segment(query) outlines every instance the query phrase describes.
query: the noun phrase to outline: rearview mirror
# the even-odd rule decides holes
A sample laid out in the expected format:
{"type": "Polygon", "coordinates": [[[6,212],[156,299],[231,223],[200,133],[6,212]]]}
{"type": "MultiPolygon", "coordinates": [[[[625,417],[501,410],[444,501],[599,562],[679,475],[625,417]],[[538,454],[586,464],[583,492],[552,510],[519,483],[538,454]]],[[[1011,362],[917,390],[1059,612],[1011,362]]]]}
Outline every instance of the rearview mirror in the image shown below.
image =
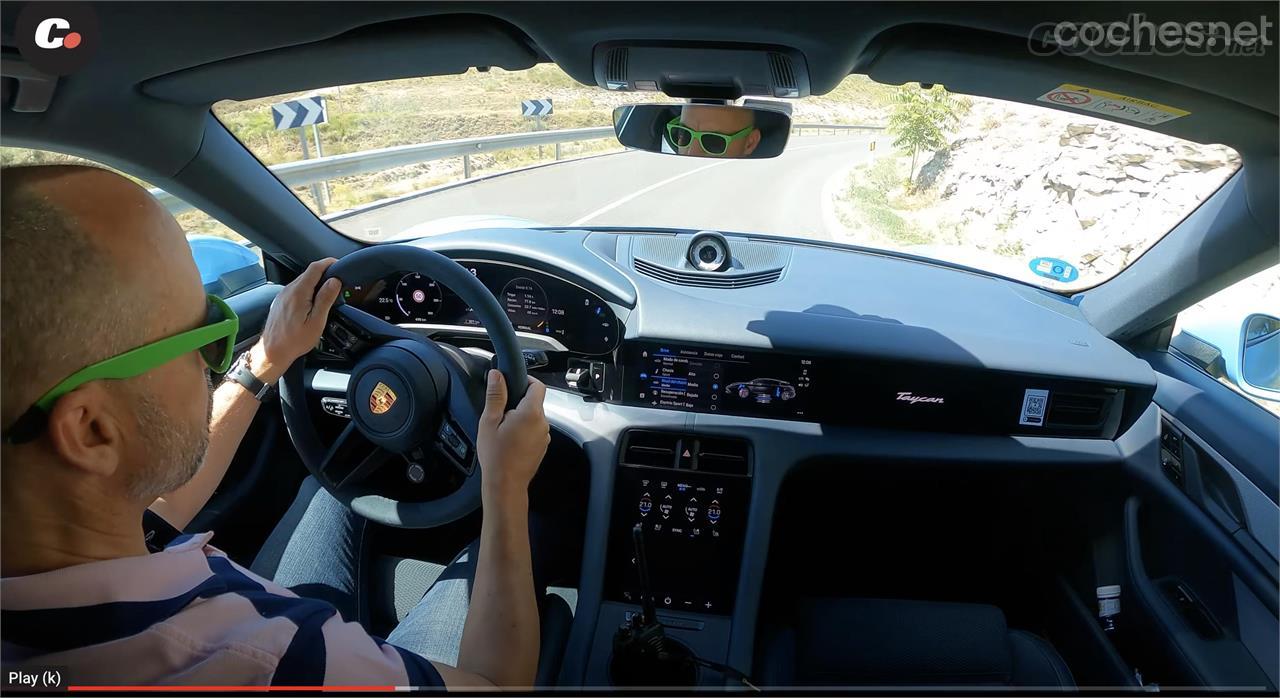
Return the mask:
{"type": "Polygon", "coordinates": [[[1259,314],[1248,316],[1244,324],[1241,340],[1241,378],[1246,391],[1257,396],[1272,400],[1280,400],[1280,318],[1259,314]]]}
{"type": "Polygon", "coordinates": [[[690,104],[641,104],[618,107],[613,114],[615,133],[620,143],[627,147],[651,152],[696,157],[751,159],[775,157],[783,152],[790,133],[791,118],[781,110],[762,107],[690,104]]]}

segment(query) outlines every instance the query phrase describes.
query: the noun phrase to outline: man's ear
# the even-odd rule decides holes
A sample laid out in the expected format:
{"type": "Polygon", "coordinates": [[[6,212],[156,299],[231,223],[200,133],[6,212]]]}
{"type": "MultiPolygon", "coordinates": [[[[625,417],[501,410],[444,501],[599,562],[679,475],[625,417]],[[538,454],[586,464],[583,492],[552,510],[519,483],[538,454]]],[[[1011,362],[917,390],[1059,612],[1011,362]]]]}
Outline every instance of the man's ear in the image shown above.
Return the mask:
{"type": "Polygon", "coordinates": [[[748,155],[752,154],[758,145],[761,139],[761,132],[759,128],[755,128],[746,138],[743,154],[748,155]]]}
{"type": "Polygon", "coordinates": [[[117,403],[100,382],[91,382],[63,396],[53,406],[47,419],[47,432],[52,448],[62,461],[87,473],[105,477],[113,476],[123,459],[124,431],[117,403]]]}

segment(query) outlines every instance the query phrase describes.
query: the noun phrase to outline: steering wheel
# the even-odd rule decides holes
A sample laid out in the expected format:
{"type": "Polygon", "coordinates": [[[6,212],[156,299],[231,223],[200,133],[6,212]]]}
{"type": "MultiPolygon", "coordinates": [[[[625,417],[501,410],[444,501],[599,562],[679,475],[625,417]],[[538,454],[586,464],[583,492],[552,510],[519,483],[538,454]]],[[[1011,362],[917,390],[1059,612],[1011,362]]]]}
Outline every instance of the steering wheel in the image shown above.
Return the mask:
{"type": "MultiPolygon", "coordinates": [[[[291,439],[304,465],[335,498],[365,518],[393,527],[428,528],[455,521],[480,507],[480,475],[475,448],[479,418],[483,410],[485,377],[490,362],[382,320],[338,299],[331,311],[326,333],[330,354],[353,363],[346,394],[350,423],[330,447],[323,446],[308,409],[303,357],[296,361],[280,380],[280,394],[284,418],[291,439]],[[429,459],[443,459],[464,473],[463,485],[449,495],[425,502],[397,501],[395,492],[380,492],[370,485],[368,477],[390,462],[400,462],[411,482],[422,482],[429,459]]],[[[473,309],[493,344],[495,364],[506,380],[509,409],[517,405],[527,389],[526,366],[512,324],[492,293],[461,265],[434,251],[405,244],[387,244],[368,247],[343,257],[328,269],[324,280],[336,276],[347,286],[372,283],[395,272],[416,271],[445,285],[473,309]]]]}

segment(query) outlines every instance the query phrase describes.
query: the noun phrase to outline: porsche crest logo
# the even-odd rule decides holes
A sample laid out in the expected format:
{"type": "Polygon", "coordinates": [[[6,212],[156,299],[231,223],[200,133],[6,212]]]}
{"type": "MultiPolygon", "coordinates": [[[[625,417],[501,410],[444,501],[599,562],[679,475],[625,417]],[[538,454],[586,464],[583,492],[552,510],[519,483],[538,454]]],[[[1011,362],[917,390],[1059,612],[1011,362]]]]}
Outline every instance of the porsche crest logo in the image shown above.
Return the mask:
{"type": "Polygon", "coordinates": [[[396,393],[388,386],[384,383],[378,382],[374,388],[370,396],[369,403],[371,412],[376,415],[380,415],[385,413],[391,409],[397,398],[396,393]]]}

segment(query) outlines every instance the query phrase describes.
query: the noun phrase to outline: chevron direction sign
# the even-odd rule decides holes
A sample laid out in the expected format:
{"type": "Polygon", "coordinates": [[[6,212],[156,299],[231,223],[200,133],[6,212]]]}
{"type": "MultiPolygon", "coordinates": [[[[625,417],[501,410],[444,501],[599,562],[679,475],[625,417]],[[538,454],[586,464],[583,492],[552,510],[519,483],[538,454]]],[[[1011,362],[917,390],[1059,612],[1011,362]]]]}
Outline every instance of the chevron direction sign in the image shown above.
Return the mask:
{"type": "Polygon", "coordinates": [[[532,100],[523,100],[521,103],[521,112],[523,117],[528,118],[535,118],[552,115],[553,111],[552,99],[534,99],[532,100]]]}
{"type": "Polygon", "coordinates": [[[275,129],[282,130],[327,122],[327,107],[323,96],[311,96],[277,104],[272,106],[272,113],[275,129]]]}

